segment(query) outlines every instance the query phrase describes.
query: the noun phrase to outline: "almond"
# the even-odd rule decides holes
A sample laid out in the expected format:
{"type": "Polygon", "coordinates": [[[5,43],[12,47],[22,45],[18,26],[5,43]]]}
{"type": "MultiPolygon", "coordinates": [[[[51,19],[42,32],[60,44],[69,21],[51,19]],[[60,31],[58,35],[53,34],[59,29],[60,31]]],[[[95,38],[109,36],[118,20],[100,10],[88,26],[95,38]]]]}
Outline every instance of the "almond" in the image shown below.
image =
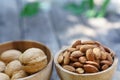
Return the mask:
{"type": "Polygon", "coordinates": [[[78,51],[80,49],[81,45],[77,45],[76,48],[78,51]]]}
{"type": "Polygon", "coordinates": [[[104,60],[107,58],[107,54],[109,53],[102,51],[101,52],[101,59],[104,60]]]}
{"type": "Polygon", "coordinates": [[[107,58],[110,62],[113,62],[113,59],[111,55],[109,54],[108,53],[107,58]]]}
{"type": "Polygon", "coordinates": [[[71,48],[71,47],[67,49],[69,52],[72,52],[76,50],[76,48],[71,48]]]}
{"type": "Polygon", "coordinates": [[[93,51],[94,54],[96,59],[100,59],[101,57],[101,52],[99,48],[94,48],[93,51]]]}
{"type": "Polygon", "coordinates": [[[78,59],[74,57],[70,57],[70,60],[75,62],[80,61],[78,59]]]}
{"type": "Polygon", "coordinates": [[[102,70],[106,70],[109,66],[106,64],[105,64],[102,66],[102,70]]]}
{"type": "Polygon", "coordinates": [[[64,56],[64,59],[63,64],[65,65],[69,64],[70,60],[69,56],[70,58],[70,52],[66,52],[64,56]]]}
{"type": "Polygon", "coordinates": [[[77,40],[72,46],[72,48],[76,48],[77,45],[81,45],[81,40],[77,40]]]}
{"type": "Polygon", "coordinates": [[[87,51],[85,50],[91,49],[97,47],[96,45],[81,45],[80,50],[81,52],[85,53],[87,51]]]}
{"type": "Polygon", "coordinates": [[[63,68],[69,71],[74,72],[75,72],[75,68],[69,65],[64,65],[63,68]]]}
{"type": "Polygon", "coordinates": [[[95,41],[85,41],[81,43],[85,45],[86,44],[94,44],[92,45],[96,44],[99,45],[99,43],[95,41]]]}
{"type": "Polygon", "coordinates": [[[75,64],[74,62],[72,66],[75,67],[84,67],[82,66],[84,65],[79,62],[75,62],[75,64]]]}
{"type": "Polygon", "coordinates": [[[83,53],[79,51],[75,51],[71,53],[71,57],[79,57],[83,55],[83,53]]]}
{"type": "Polygon", "coordinates": [[[95,66],[88,64],[86,65],[84,65],[84,69],[86,73],[94,73],[99,71],[95,66]]]}
{"type": "Polygon", "coordinates": [[[61,53],[58,58],[58,62],[59,64],[63,62],[63,57],[62,53],[61,53]]]}
{"type": "Polygon", "coordinates": [[[103,60],[99,63],[104,64],[106,64],[110,66],[111,64],[112,66],[112,62],[111,62],[107,60],[103,60]]]}
{"type": "Polygon", "coordinates": [[[87,60],[91,61],[95,61],[95,57],[93,53],[93,50],[92,49],[88,49],[86,52],[86,56],[87,60]]]}
{"type": "Polygon", "coordinates": [[[84,73],[84,69],[82,68],[78,68],[77,67],[76,72],[80,74],[84,73]]]}
{"type": "Polygon", "coordinates": [[[98,68],[100,68],[100,66],[97,62],[91,61],[86,61],[86,64],[89,64],[94,66],[98,68]]]}
{"type": "Polygon", "coordinates": [[[79,58],[79,60],[81,63],[85,63],[87,61],[86,57],[83,56],[79,58]]]}

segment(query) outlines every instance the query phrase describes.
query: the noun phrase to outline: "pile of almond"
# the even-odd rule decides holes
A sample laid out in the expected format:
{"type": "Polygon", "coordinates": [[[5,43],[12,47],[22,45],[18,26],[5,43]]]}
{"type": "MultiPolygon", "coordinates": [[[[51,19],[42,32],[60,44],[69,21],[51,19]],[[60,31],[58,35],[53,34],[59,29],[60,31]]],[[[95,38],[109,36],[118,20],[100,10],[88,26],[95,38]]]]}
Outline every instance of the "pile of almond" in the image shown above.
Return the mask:
{"type": "Polygon", "coordinates": [[[86,41],[82,42],[79,40],[77,40],[72,46],[61,53],[60,54],[58,58],[58,63],[65,69],[69,71],[74,72],[79,74],[88,73],[94,73],[102,71],[108,69],[112,64],[114,60],[114,53],[109,49],[105,47],[99,43],[95,41],[86,41]]]}

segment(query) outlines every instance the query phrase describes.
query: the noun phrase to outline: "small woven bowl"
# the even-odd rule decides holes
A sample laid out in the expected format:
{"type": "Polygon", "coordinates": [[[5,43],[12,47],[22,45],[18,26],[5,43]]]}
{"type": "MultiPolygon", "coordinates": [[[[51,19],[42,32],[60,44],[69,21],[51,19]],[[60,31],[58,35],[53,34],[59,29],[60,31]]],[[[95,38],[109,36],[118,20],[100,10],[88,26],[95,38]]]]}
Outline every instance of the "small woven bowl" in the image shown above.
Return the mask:
{"type": "Polygon", "coordinates": [[[62,68],[60,64],[59,64],[57,60],[59,55],[61,55],[59,54],[67,49],[68,48],[61,50],[58,52],[59,53],[55,55],[54,61],[57,72],[61,80],[112,80],[112,77],[116,69],[118,61],[118,58],[116,57],[114,57],[114,61],[112,65],[112,66],[105,70],[100,72],[95,73],[81,74],[74,73],[69,71],[62,68]]]}
{"type": "Polygon", "coordinates": [[[38,42],[30,41],[12,41],[14,42],[9,42],[0,44],[0,53],[1,53],[7,50],[12,49],[16,49],[22,51],[20,52],[24,52],[26,49],[30,48],[34,48],[32,47],[37,48],[39,48],[43,50],[47,56],[48,61],[48,65],[43,69],[40,71],[29,76],[23,78],[17,79],[15,80],[50,80],[50,77],[52,73],[52,64],[53,58],[51,53],[49,49],[44,45],[38,42]]]}

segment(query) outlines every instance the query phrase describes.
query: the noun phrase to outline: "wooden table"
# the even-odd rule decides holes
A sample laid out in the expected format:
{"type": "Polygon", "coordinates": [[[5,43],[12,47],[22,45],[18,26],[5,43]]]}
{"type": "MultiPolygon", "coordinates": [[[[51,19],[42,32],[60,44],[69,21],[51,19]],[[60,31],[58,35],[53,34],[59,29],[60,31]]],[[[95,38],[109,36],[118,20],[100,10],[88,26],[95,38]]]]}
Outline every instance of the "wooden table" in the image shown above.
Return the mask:
{"type": "MultiPolygon", "coordinates": [[[[30,17],[23,17],[23,18],[19,16],[20,11],[23,5],[23,2],[20,2],[23,0],[0,0],[0,42],[3,42],[17,40],[33,40],[41,42],[48,46],[51,50],[54,55],[59,51],[62,47],[70,45],[73,41],[77,39],[86,40],[96,40],[109,47],[116,52],[116,53],[119,58],[120,59],[120,53],[119,55],[120,49],[120,16],[118,15],[114,15],[110,14],[108,15],[107,19],[87,19],[81,16],[75,16],[71,14],[64,10],[58,5],[60,3],[56,3],[51,7],[53,7],[51,11],[47,12],[41,12],[38,14],[34,16],[30,17]]],[[[51,80],[59,80],[59,79],[54,68],[53,74],[51,78],[51,80]]],[[[119,59],[119,64],[118,69],[120,72],[120,61],[119,59]]]]}

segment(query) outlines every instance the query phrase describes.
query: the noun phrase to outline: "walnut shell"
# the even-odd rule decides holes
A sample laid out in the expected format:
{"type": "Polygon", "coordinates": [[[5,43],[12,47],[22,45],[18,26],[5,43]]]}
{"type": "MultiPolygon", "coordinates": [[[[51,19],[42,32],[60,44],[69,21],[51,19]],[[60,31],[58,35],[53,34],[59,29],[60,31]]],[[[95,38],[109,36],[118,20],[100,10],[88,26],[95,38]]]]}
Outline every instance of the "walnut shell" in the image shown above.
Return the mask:
{"type": "Polygon", "coordinates": [[[6,66],[5,73],[11,77],[13,73],[17,71],[22,70],[22,64],[19,62],[21,61],[15,60],[11,62],[6,66]]]}
{"type": "Polygon", "coordinates": [[[0,74],[0,80],[10,80],[9,76],[7,74],[1,73],[0,74]]]}
{"type": "Polygon", "coordinates": [[[12,78],[11,76],[11,80],[16,80],[14,79],[22,78],[27,76],[27,73],[23,70],[18,71],[14,72],[12,78]]]}
{"type": "Polygon", "coordinates": [[[1,60],[7,63],[8,63],[14,60],[18,60],[20,55],[22,54],[20,51],[16,50],[8,50],[2,53],[1,54],[1,60]]]}
{"type": "Polygon", "coordinates": [[[0,72],[3,72],[5,70],[6,64],[4,62],[0,61],[0,72]]]}
{"type": "Polygon", "coordinates": [[[23,68],[26,72],[30,73],[34,73],[44,68],[47,64],[47,57],[43,51],[41,49],[37,48],[30,48],[26,50],[19,58],[19,59],[23,64],[24,65],[23,68]]]}

